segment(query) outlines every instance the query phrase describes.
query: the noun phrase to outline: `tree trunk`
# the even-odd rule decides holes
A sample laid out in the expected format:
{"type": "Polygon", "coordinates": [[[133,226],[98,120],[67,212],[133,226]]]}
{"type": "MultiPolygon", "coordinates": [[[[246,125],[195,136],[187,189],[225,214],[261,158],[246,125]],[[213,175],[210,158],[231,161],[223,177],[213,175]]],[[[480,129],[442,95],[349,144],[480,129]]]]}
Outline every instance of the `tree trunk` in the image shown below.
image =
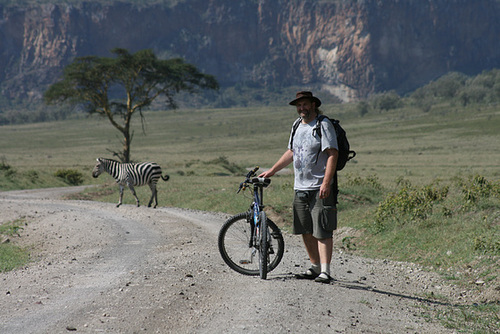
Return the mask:
{"type": "Polygon", "coordinates": [[[122,159],[124,163],[129,163],[130,161],[130,150],[131,138],[128,129],[127,130],[123,132],[124,137],[123,144],[123,155],[122,159]]]}

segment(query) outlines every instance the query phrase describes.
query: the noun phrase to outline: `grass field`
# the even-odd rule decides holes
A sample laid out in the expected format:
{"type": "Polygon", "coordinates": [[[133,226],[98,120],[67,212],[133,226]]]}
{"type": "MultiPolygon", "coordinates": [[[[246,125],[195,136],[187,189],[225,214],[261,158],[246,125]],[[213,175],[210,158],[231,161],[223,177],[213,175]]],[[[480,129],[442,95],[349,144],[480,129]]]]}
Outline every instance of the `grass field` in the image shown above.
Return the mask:
{"type": "MultiPolygon", "coordinates": [[[[500,287],[499,267],[500,253],[500,131],[500,107],[461,107],[446,105],[439,106],[426,113],[408,108],[368,114],[361,117],[353,105],[325,105],[324,113],[340,120],[357,155],[339,175],[340,190],[339,225],[356,231],[337,246],[360,255],[414,262],[441,273],[455,284],[483,291],[500,287]],[[477,280],[485,283],[477,286],[477,280]]],[[[241,212],[247,208],[250,200],[235,193],[246,169],[258,165],[262,168],[270,167],[285,151],[291,125],[297,115],[291,106],[236,109],[162,111],[146,113],[145,136],[138,117],[133,125],[135,130],[132,146],[132,159],[136,161],[156,161],[171,178],[167,183],[159,182],[159,206],[171,206],[232,213],[241,212]]],[[[121,150],[119,134],[105,119],[87,118],[70,121],[0,127],[0,190],[67,185],[53,174],[59,169],[71,169],[83,173],[83,183],[99,185],[81,194],[78,198],[118,202],[117,186],[108,174],[92,179],[90,173],[97,157],[112,157],[110,151],[121,150]]],[[[471,305],[449,311],[456,316],[446,318],[446,326],[469,332],[486,333],[499,324],[498,301],[478,310],[471,305]],[[463,320],[463,314],[478,314],[492,321],[474,321],[472,315],[463,320]]],[[[265,202],[282,228],[287,229],[290,223],[293,175],[287,174],[274,177],[271,187],[266,192],[265,202]]],[[[137,188],[142,204],[147,204],[150,194],[148,187],[137,188]]],[[[123,201],[129,204],[136,203],[127,189],[123,201]]]]}

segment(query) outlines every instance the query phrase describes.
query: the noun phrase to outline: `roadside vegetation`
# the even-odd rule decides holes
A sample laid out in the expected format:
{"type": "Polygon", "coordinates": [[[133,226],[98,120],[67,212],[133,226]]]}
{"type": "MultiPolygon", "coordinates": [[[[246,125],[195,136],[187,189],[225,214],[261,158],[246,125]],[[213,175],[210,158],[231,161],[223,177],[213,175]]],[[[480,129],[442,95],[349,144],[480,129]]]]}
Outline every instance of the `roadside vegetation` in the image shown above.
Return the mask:
{"type": "MultiPolygon", "coordinates": [[[[422,316],[440,320],[446,326],[460,332],[477,333],[495,332],[500,325],[500,301],[491,298],[500,287],[500,178],[498,149],[500,121],[500,77],[496,70],[471,78],[450,74],[404,98],[390,91],[356,104],[325,104],[323,112],[340,120],[357,155],[339,174],[339,227],[350,232],[334,247],[357,255],[416,263],[425,268],[439,273],[458,288],[470,291],[481,297],[473,304],[450,305],[445,312],[422,308],[422,316]],[[479,87],[483,87],[481,94],[477,93],[479,87]]],[[[285,150],[291,124],[297,115],[292,108],[284,104],[279,107],[253,107],[222,109],[180,109],[176,111],[147,111],[147,135],[136,135],[133,161],[156,161],[171,178],[168,182],[159,182],[159,205],[231,213],[243,212],[250,203],[245,194],[235,195],[246,169],[258,165],[262,168],[269,168],[285,150]]],[[[96,159],[115,149],[116,136],[101,120],[77,119],[58,122],[2,126],[0,133],[0,190],[7,190],[79,184],[95,185],[72,198],[117,203],[118,187],[108,174],[93,180],[90,175],[96,159]]],[[[291,171],[274,177],[271,186],[266,190],[264,201],[272,213],[272,217],[285,231],[290,227],[293,178],[291,171]]],[[[140,199],[150,197],[149,187],[136,188],[140,199]]],[[[132,205],[136,202],[126,189],[123,203],[132,205]]],[[[443,296],[419,296],[442,301],[447,302],[443,296]]],[[[292,97],[295,89],[282,93],[292,97]]],[[[1,226],[13,223],[0,221],[1,226]]]]}
{"type": "Polygon", "coordinates": [[[0,272],[6,272],[26,264],[29,259],[29,254],[27,250],[22,248],[11,242],[11,239],[15,237],[19,237],[25,223],[24,218],[20,218],[13,221],[2,222],[0,225],[0,272]]]}

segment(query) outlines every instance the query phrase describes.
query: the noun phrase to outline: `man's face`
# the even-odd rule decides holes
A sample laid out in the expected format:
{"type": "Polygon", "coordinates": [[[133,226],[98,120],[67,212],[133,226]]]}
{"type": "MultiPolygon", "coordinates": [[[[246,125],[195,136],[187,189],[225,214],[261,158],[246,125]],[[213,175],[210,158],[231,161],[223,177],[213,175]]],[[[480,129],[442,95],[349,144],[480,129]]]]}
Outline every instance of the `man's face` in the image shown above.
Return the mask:
{"type": "Polygon", "coordinates": [[[297,111],[304,121],[309,121],[316,117],[315,108],[315,104],[311,100],[307,98],[303,98],[303,99],[298,100],[295,105],[297,109],[297,111]]]}

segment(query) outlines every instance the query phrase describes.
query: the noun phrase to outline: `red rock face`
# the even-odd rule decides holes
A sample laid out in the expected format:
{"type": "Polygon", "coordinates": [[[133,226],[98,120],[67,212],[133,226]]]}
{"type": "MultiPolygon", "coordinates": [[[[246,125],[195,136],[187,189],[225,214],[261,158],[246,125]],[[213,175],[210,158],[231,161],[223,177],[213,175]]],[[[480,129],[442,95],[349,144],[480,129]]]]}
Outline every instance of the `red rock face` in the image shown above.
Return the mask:
{"type": "Polygon", "coordinates": [[[394,89],[403,92],[409,91],[450,71],[460,71],[470,74],[500,66],[500,42],[499,3],[494,0],[467,1],[463,0],[391,1],[314,1],[310,0],[282,1],[185,0],[172,7],[156,5],[141,6],[119,3],[108,5],[103,3],[51,4],[1,7],[0,36],[0,77],[3,96],[38,99],[47,85],[55,81],[60,74],[63,67],[75,57],[88,55],[109,56],[109,50],[116,47],[125,48],[132,52],[147,48],[153,49],[158,56],[163,58],[181,56],[205,72],[215,75],[222,85],[230,85],[243,81],[252,81],[262,85],[319,84],[345,99],[360,97],[374,92],[394,89]]]}

